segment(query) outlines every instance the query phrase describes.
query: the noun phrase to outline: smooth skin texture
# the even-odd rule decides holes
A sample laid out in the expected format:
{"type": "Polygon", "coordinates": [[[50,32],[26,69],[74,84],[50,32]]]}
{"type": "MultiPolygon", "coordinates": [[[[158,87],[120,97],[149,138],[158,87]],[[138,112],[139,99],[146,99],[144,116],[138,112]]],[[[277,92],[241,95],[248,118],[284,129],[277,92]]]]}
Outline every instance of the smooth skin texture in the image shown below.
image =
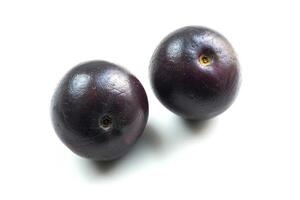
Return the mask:
{"type": "Polygon", "coordinates": [[[79,65],[70,70],[61,81],[53,96],[51,108],[53,125],[57,134],[64,144],[68,147],[75,153],[83,157],[95,160],[102,161],[114,160],[124,155],[133,145],[142,134],[148,118],[148,102],[145,90],[137,78],[121,67],[105,61],[91,61],[79,65]]]}
{"type": "Polygon", "coordinates": [[[198,120],[205,120],[216,116],[225,111],[232,103],[238,91],[239,79],[239,64],[235,53],[232,47],[225,37],[213,30],[204,27],[196,26],[189,26],[177,30],[167,36],[158,46],[152,57],[150,67],[150,80],[155,93],[158,98],[168,109],[181,116],[187,119],[198,120]]]}

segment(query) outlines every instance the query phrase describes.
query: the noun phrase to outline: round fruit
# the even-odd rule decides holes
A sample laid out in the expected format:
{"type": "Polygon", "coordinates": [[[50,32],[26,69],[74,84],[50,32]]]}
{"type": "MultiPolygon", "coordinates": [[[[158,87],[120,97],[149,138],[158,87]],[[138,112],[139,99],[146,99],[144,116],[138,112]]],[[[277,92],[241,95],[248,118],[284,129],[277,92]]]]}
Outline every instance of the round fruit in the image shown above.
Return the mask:
{"type": "Polygon", "coordinates": [[[215,116],[225,111],[230,106],[233,101],[238,89],[239,77],[239,64],[235,53],[229,42],[220,34],[208,28],[195,26],[191,27],[184,27],[168,35],[159,45],[153,55],[150,66],[150,77],[152,86],[159,100],[169,109],[175,113],[187,119],[204,120],[215,116]]]}
{"type": "Polygon", "coordinates": [[[136,141],[142,133],[145,127],[148,116],[148,102],[145,90],[137,78],[124,69],[114,64],[103,61],[93,61],[78,65],[67,73],[60,83],[53,97],[51,109],[52,113],[52,120],[56,133],[66,146],[70,148],[73,152],[81,156],[95,160],[103,161],[116,159],[125,154],[136,141]]]}

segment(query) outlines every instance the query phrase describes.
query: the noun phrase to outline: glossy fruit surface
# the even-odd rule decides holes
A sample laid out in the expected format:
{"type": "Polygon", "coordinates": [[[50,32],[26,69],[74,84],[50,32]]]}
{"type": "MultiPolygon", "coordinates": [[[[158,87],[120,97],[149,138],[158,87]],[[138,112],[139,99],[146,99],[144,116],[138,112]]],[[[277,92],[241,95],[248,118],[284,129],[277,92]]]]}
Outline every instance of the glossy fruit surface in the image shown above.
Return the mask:
{"type": "Polygon", "coordinates": [[[148,100],[144,89],[140,82],[134,76],[124,69],[114,64],[103,61],[91,61],[79,65],[70,70],[61,81],[53,96],[51,108],[53,125],[57,134],[64,144],[70,148],[75,153],[81,156],[95,160],[103,161],[116,159],[125,154],[136,141],[142,133],[145,127],[148,116],[148,100]]]}
{"type": "Polygon", "coordinates": [[[235,53],[229,42],[220,34],[210,29],[203,27],[191,26],[182,28],[168,35],[159,45],[153,55],[150,66],[150,77],[152,86],[157,97],[166,107],[175,113],[187,119],[202,120],[211,118],[225,111],[232,103],[237,93],[239,80],[239,64],[235,53]]]}

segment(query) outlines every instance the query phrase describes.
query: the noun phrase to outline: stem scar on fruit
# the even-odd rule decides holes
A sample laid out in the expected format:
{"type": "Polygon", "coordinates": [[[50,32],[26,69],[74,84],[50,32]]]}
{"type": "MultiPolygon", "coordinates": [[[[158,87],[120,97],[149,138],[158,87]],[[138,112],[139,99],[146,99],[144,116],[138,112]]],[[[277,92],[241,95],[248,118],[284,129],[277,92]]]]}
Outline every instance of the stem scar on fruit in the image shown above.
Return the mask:
{"type": "Polygon", "coordinates": [[[199,58],[199,62],[201,65],[206,67],[207,66],[211,64],[212,62],[212,57],[208,55],[203,54],[203,56],[202,54],[199,58]]]}
{"type": "Polygon", "coordinates": [[[99,123],[100,128],[104,129],[105,130],[109,130],[107,129],[111,128],[112,124],[112,120],[111,116],[107,115],[106,115],[102,117],[101,116],[99,123]]]}

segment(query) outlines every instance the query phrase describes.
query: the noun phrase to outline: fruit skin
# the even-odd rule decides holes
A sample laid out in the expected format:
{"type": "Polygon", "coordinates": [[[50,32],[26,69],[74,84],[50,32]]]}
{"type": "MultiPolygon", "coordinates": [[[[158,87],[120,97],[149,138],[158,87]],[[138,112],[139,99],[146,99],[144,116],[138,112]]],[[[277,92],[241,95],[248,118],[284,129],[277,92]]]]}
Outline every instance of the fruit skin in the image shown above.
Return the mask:
{"type": "Polygon", "coordinates": [[[153,54],[150,65],[150,80],[155,93],[158,98],[168,109],[181,116],[187,119],[198,120],[203,120],[211,118],[225,111],[232,103],[238,91],[239,79],[239,64],[235,53],[229,42],[220,34],[208,28],[197,26],[188,26],[177,30],[169,35],[162,41],[153,54]],[[199,61],[204,56],[211,58],[211,63],[207,66],[202,65],[199,61]]]}
{"type": "Polygon", "coordinates": [[[137,78],[124,69],[114,64],[104,61],[91,61],[79,65],[70,70],[61,81],[52,99],[51,110],[52,119],[55,130],[61,141],[75,153],[81,156],[95,160],[102,161],[114,160],[125,154],[136,141],[142,133],[145,127],[148,117],[148,102],[145,90],[137,78]]]}

